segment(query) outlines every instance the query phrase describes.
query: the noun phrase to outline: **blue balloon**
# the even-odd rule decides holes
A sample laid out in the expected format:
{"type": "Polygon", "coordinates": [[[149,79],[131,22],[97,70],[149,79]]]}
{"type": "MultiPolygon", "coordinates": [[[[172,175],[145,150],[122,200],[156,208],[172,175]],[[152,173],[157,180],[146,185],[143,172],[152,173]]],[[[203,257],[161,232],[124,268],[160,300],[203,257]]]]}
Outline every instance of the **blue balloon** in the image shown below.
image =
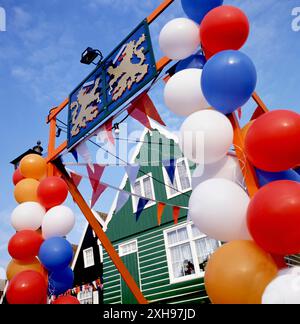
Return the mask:
{"type": "Polygon", "coordinates": [[[259,183],[261,187],[262,187],[274,181],[278,181],[285,180],[295,181],[300,183],[300,175],[295,171],[291,169],[286,171],[275,173],[268,172],[257,169],[256,168],[256,172],[259,183]]]}
{"type": "Polygon", "coordinates": [[[207,13],[213,9],[223,4],[223,0],[181,0],[183,10],[188,17],[193,20],[197,23],[200,24],[207,13]]]}
{"type": "Polygon", "coordinates": [[[300,167],[298,169],[297,167],[295,171],[300,175],[300,167]]]}
{"type": "Polygon", "coordinates": [[[65,239],[59,237],[55,237],[47,240],[43,243],[40,249],[39,254],[39,258],[42,263],[49,271],[54,272],[62,270],[68,267],[72,259],[73,255],[73,250],[71,244],[65,239]]]}
{"type": "Polygon", "coordinates": [[[61,271],[55,272],[54,272],[49,275],[49,293],[52,295],[58,296],[64,293],[70,289],[73,288],[74,278],[74,274],[71,268],[67,268],[61,271]]]}
{"type": "Polygon", "coordinates": [[[206,99],[210,105],[219,111],[225,114],[229,114],[245,104],[251,97],[255,89],[257,81],[257,74],[256,69],[251,59],[246,55],[238,51],[232,50],[227,50],[219,53],[213,56],[205,65],[203,69],[201,84],[203,93],[206,99]]]}
{"type": "Polygon", "coordinates": [[[206,62],[206,59],[204,55],[200,54],[195,54],[184,60],[180,61],[177,65],[176,69],[176,73],[177,73],[183,70],[188,69],[194,68],[197,69],[203,69],[204,66],[206,62]]]}

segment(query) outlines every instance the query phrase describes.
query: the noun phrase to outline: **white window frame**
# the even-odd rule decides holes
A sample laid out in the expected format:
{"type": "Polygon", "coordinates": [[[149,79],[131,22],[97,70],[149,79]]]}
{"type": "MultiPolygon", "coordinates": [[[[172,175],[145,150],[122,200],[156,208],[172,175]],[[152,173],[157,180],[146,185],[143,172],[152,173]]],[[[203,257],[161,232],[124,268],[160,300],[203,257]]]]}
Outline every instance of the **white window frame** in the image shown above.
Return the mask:
{"type": "Polygon", "coordinates": [[[138,253],[138,243],[136,239],[134,240],[133,240],[120,244],[119,244],[118,248],[120,258],[121,257],[135,253],[138,253]],[[124,246],[133,244],[134,243],[136,247],[136,249],[129,252],[123,253],[123,250],[124,246]]]}
{"type": "MultiPolygon", "coordinates": [[[[192,228],[193,222],[185,222],[185,223],[175,226],[164,231],[164,236],[165,246],[168,264],[168,268],[170,281],[171,284],[179,283],[196,279],[203,278],[205,274],[200,268],[198,263],[198,259],[196,245],[196,241],[202,238],[208,237],[204,234],[193,238],[192,228]],[[178,278],[175,277],[173,272],[171,252],[171,248],[182,245],[187,244],[188,242],[190,246],[195,270],[195,274],[185,276],[178,278]],[[189,239],[170,245],[168,241],[168,233],[169,233],[182,228],[187,228],[188,238],[189,239]]],[[[218,242],[218,245],[221,246],[221,242],[218,242]]]]}
{"type": "MultiPolygon", "coordinates": [[[[143,180],[147,178],[150,178],[151,190],[152,190],[153,200],[156,200],[156,196],[155,193],[153,180],[151,171],[150,173],[147,174],[137,179],[135,183],[140,182],[144,183],[143,182],[143,180]]],[[[136,213],[138,205],[139,197],[135,196],[132,196],[132,199],[133,213],[136,213]]],[[[147,205],[146,205],[144,209],[150,208],[151,207],[155,205],[157,203],[154,201],[149,201],[147,205]]],[[[141,186],[142,190],[142,197],[145,197],[145,193],[144,186],[141,186]]],[[[131,185],[131,191],[134,195],[135,194],[134,190],[134,186],[131,185]]]]}
{"type": "Polygon", "coordinates": [[[94,251],[93,247],[90,247],[90,248],[83,250],[84,265],[85,269],[88,268],[89,268],[95,265],[95,262],[94,251]],[[93,255],[93,262],[89,263],[87,259],[87,256],[86,256],[89,251],[92,251],[93,255]]]}
{"type": "Polygon", "coordinates": [[[167,198],[170,199],[171,199],[180,195],[183,193],[184,193],[188,192],[192,190],[192,180],[191,173],[188,160],[186,159],[188,158],[180,158],[176,160],[175,178],[177,183],[178,188],[178,192],[174,193],[173,195],[171,192],[171,187],[173,186],[171,182],[168,174],[165,167],[162,168],[163,172],[164,181],[166,184],[169,184],[170,182],[170,186],[168,186],[168,185],[166,187],[167,198]],[[179,173],[177,165],[182,162],[183,161],[184,161],[186,166],[188,178],[189,178],[190,186],[190,187],[184,190],[182,190],[181,185],[180,176],[179,178],[179,173]]]}

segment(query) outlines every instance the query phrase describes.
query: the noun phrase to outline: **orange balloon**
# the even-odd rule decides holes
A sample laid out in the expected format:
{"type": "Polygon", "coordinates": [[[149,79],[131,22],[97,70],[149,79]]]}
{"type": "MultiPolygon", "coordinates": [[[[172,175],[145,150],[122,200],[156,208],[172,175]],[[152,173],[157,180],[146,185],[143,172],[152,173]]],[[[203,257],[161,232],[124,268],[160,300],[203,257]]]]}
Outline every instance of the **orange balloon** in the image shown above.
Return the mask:
{"type": "Polygon", "coordinates": [[[40,183],[40,182],[34,179],[24,179],[17,184],[14,191],[14,195],[16,200],[19,204],[26,202],[38,202],[37,194],[37,190],[40,183]]]}
{"type": "Polygon", "coordinates": [[[46,269],[44,268],[37,258],[35,258],[30,261],[26,262],[24,262],[18,261],[13,259],[9,264],[7,268],[6,274],[9,281],[16,275],[24,271],[30,270],[38,272],[42,274],[45,278],[45,280],[48,280],[48,277],[46,269]]]}
{"type": "Polygon", "coordinates": [[[254,122],[254,121],[255,120],[251,121],[246,125],[243,127],[241,131],[242,131],[242,137],[245,142],[245,139],[250,128],[254,122]]]}
{"type": "Polygon", "coordinates": [[[35,154],[29,154],[22,159],[20,163],[20,171],[22,175],[26,178],[32,178],[37,180],[41,180],[42,178],[46,177],[47,173],[47,164],[45,159],[39,155],[35,154]]]}
{"type": "Polygon", "coordinates": [[[233,241],[218,249],[212,256],[207,265],[205,276],[205,284],[208,295],[214,304],[261,304],[262,300],[262,296],[267,286],[277,276],[278,269],[271,256],[264,251],[253,242],[249,241],[233,241]]]}

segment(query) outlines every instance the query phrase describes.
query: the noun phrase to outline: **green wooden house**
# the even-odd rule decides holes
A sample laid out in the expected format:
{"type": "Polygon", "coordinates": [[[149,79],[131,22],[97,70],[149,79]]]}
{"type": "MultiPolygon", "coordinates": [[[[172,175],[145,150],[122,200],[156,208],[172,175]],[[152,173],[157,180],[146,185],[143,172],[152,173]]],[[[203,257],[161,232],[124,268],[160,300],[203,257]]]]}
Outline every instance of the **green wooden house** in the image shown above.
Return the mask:
{"type": "MultiPolygon", "coordinates": [[[[172,304],[205,303],[209,302],[204,285],[204,271],[208,258],[219,246],[219,242],[211,239],[200,233],[188,218],[188,210],[181,209],[178,225],[174,224],[172,206],[167,206],[164,211],[161,225],[158,227],[157,212],[157,204],[152,202],[148,203],[139,220],[137,222],[135,215],[139,198],[131,197],[119,212],[115,213],[116,199],[108,217],[106,233],[116,249],[146,298],[152,303],[163,304],[172,304]]],[[[127,176],[123,180],[121,188],[147,198],[179,206],[188,206],[189,199],[191,192],[191,175],[195,166],[189,164],[182,154],[178,146],[177,138],[163,127],[153,124],[153,131],[145,130],[131,162],[140,164],[141,168],[135,184],[131,184],[127,176]],[[176,160],[176,167],[175,180],[173,185],[162,162],[170,157],[170,153],[176,160]]],[[[104,299],[104,304],[133,304],[137,302],[108,256],[104,251],[103,267],[104,299]]]]}

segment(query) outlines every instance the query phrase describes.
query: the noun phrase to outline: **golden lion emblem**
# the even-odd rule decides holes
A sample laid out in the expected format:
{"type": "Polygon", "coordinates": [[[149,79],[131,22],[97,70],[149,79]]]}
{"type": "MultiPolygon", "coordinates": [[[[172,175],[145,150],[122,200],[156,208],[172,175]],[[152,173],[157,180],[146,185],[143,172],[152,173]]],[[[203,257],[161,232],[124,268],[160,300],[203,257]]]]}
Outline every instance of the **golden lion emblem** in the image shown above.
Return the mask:
{"type": "Polygon", "coordinates": [[[77,97],[77,101],[73,102],[70,107],[72,116],[72,126],[71,135],[74,136],[78,135],[81,129],[87,127],[87,123],[94,120],[99,114],[98,105],[101,100],[100,98],[100,94],[97,90],[100,84],[101,78],[100,76],[95,82],[93,89],[88,92],[84,89],[80,90],[77,97]]]}
{"type": "Polygon", "coordinates": [[[140,82],[145,76],[148,72],[149,65],[145,64],[146,58],[144,52],[144,47],[139,48],[146,40],[145,34],[143,34],[138,41],[132,41],[128,43],[123,53],[123,57],[121,63],[116,67],[110,66],[107,72],[112,78],[109,84],[110,88],[112,91],[112,96],[113,102],[120,98],[127,89],[130,90],[134,83],[140,82]],[[132,58],[136,58],[140,61],[137,63],[132,63],[132,58]]]}

